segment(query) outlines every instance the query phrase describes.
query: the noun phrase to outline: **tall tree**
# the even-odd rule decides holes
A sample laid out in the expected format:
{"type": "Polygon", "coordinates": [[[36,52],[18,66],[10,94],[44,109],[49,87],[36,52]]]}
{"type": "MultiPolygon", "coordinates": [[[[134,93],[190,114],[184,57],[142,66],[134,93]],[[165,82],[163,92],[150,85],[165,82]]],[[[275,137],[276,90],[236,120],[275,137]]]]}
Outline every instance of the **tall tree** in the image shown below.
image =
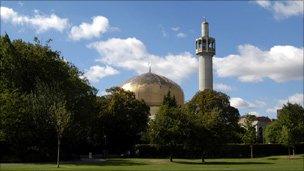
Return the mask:
{"type": "Polygon", "coordinates": [[[55,102],[50,108],[50,112],[52,116],[53,121],[55,122],[55,126],[57,134],[57,166],[59,169],[60,161],[60,149],[61,139],[65,130],[69,125],[70,121],[70,113],[67,111],[65,102],[55,102]]]}
{"type": "Polygon", "coordinates": [[[52,85],[48,85],[41,82],[40,81],[38,85],[37,83],[37,88],[35,92],[32,93],[33,105],[33,112],[36,112],[36,116],[42,113],[47,116],[48,116],[50,121],[54,127],[56,131],[57,137],[57,167],[59,167],[60,163],[60,146],[64,131],[67,129],[70,123],[71,118],[71,114],[68,110],[66,104],[66,98],[63,93],[61,87],[59,83],[55,83],[52,85]]]}
{"type": "Polygon", "coordinates": [[[304,141],[304,107],[298,104],[286,103],[288,104],[284,104],[277,117],[278,117],[276,121],[272,122],[272,124],[268,126],[267,125],[265,137],[269,142],[273,142],[280,143],[284,145],[288,148],[288,153],[290,157],[291,149],[294,156],[295,152],[295,144],[304,141]]]}
{"type": "Polygon", "coordinates": [[[243,125],[244,131],[244,135],[243,133],[242,139],[243,143],[251,145],[250,146],[250,155],[252,159],[253,157],[253,145],[256,141],[257,134],[255,126],[253,122],[255,121],[255,117],[256,116],[247,114],[245,117],[245,120],[243,125]]]}
{"type": "Polygon", "coordinates": [[[133,92],[123,90],[123,89],[118,87],[114,87],[107,90],[107,95],[100,99],[100,112],[98,117],[103,130],[104,136],[102,137],[106,138],[107,147],[114,152],[124,152],[131,149],[132,146],[139,142],[142,135],[146,130],[148,121],[150,107],[143,101],[137,100],[133,92]]]}
{"type": "Polygon", "coordinates": [[[181,107],[177,105],[175,97],[170,95],[170,92],[164,96],[163,104],[160,107],[155,116],[154,120],[151,120],[149,126],[149,135],[151,143],[168,146],[170,151],[170,162],[174,161],[173,160],[173,155],[175,147],[179,145],[183,145],[189,134],[189,119],[186,114],[182,111],[181,107]]]}
{"type": "MultiPolygon", "coordinates": [[[[96,100],[96,89],[89,85],[88,80],[79,77],[83,74],[74,65],[66,61],[60,54],[60,52],[52,50],[47,44],[43,45],[36,41],[36,43],[30,43],[19,40],[15,40],[11,41],[8,35],[0,36],[0,99],[1,103],[0,112],[0,130],[5,136],[5,143],[9,143],[9,153],[15,156],[19,160],[25,161],[30,160],[51,160],[56,154],[54,152],[56,148],[56,141],[53,141],[56,136],[56,132],[51,121],[51,118],[45,115],[47,108],[37,106],[41,112],[34,112],[31,106],[36,97],[31,94],[38,95],[37,89],[37,85],[42,84],[49,86],[60,82],[60,89],[65,98],[65,107],[71,114],[71,123],[66,131],[64,139],[66,149],[72,152],[86,152],[90,144],[88,140],[92,134],[91,123],[97,113],[96,100]]],[[[47,100],[53,103],[51,99],[47,100]]]]}
{"type": "Polygon", "coordinates": [[[294,133],[292,131],[294,130],[287,128],[289,127],[283,126],[282,127],[282,128],[280,132],[279,142],[284,145],[288,148],[288,153],[289,159],[291,154],[290,152],[290,148],[292,148],[293,150],[293,155],[296,153],[294,152],[295,140],[294,133]]]}
{"type": "Polygon", "coordinates": [[[266,143],[279,143],[280,132],[282,128],[281,127],[278,123],[277,121],[273,121],[271,124],[267,125],[264,131],[264,138],[266,143]]]}
{"type": "MultiPolygon", "coordinates": [[[[29,103],[31,99],[27,96],[17,91],[11,91],[5,90],[0,93],[0,129],[4,136],[4,142],[9,145],[7,151],[15,156],[15,159],[24,160],[31,159],[30,155],[27,156],[27,158],[23,157],[24,155],[28,154],[28,149],[32,148],[33,150],[33,146],[40,147],[40,143],[33,141],[41,135],[40,133],[45,131],[40,130],[36,125],[42,123],[46,123],[41,119],[37,119],[39,118],[33,119],[34,115],[31,111],[29,103]]],[[[46,140],[42,136],[40,140],[46,140]]],[[[52,144],[52,141],[49,141],[50,145],[52,144]]],[[[46,125],[43,129],[47,129],[46,125]]],[[[39,148],[42,150],[43,152],[43,148],[39,148]]],[[[34,153],[36,152],[32,150],[34,153]]]]}
{"type": "Polygon", "coordinates": [[[240,128],[238,124],[239,117],[239,113],[237,109],[231,106],[230,107],[229,97],[223,93],[210,90],[205,90],[197,93],[187,104],[187,110],[195,124],[194,123],[195,130],[191,136],[191,143],[193,143],[195,147],[199,147],[201,151],[202,155],[202,162],[204,162],[204,153],[209,152],[213,150],[219,149],[222,144],[235,142],[239,141],[239,134],[240,128]]]}
{"type": "Polygon", "coordinates": [[[279,115],[278,116],[278,120],[277,120],[282,127],[280,142],[286,145],[287,145],[288,148],[292,148],[293,152],[293,154],[295,154],[295,150],[294,148],[296,143],[299,142],[303,142],[304,140],[304,109],[301,105],[297,104],[294,104],[288,103],[284,105],[279,115]]]}

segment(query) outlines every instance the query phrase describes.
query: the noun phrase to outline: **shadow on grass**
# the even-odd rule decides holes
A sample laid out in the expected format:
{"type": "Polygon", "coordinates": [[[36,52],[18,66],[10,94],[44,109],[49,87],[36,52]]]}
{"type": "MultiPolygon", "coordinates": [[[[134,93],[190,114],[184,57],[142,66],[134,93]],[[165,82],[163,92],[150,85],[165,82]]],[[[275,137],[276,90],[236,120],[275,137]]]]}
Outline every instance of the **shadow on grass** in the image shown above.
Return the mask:
{"type": "Polygon", "coordinates": [[[275,163],[265,162],[208,162],[202,163],[198,162],[182,161],[174,161],[174,163],[185,164],[189,164],[194,165],[192,164],[203,165],[249,165],[264,164],[273,164],[275,163]]]}
{"type": "Polygon", "coordinates": [[[100,166],[128,166],[143,165],[147,165],[144,163],[136,162],[131,160],[125,159],[108,159],[105,161],[90,161],[92,162],[86,161],[78,161],[64,162],[61,164],[66,164],[79,165],[83,165],[100,166]]]}

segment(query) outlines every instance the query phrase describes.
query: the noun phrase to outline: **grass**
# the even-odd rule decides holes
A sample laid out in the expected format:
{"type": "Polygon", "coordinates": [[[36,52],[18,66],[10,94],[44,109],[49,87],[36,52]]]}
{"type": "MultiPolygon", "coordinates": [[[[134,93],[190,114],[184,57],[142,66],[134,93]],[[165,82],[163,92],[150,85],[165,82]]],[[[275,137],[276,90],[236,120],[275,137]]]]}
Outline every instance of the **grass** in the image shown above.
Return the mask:
{"type": "Polygon", "coordinates": [[[132,159],[109,159],[104,162],[93,162],[89,163],[79,162],[66,162],[62,163],[60,168],[56,168],[56,164],[36,163],[31,163],[27,164],[23,163],[2,163],[0,166],[0,171],[10,171],[14,170],[19,171],[53,171],[51,170],[60,171],[128,171],[195,171],[208,171],[206,170],[215,171],[229,170],[234,171],[304,171],[304,160],[303,155],[298,155],[291,159],[286,156],[276,156],[259,158],[249,159],[207,159],[205,164],[201,164],[199,159],[176,159],[171,164],[168,159],[140,159],[136,158],[132,159]]]}

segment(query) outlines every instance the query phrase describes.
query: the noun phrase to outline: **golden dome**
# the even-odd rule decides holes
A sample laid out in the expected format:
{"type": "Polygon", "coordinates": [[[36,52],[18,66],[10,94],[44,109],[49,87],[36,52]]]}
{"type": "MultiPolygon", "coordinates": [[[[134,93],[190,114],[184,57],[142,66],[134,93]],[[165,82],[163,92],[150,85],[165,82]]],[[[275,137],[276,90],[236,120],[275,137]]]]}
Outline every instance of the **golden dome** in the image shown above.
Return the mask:
{"type": "Polygon", "coordinates": [[[156,107],[161,105],[163,101],[164,96],[170,91],[171,95],[175,96],[178,105],[183,105],[184,103],[184,95],[182,90],[180,86],[171,80],[163,76],[158,75],[150,72],[143,74],[136,76],[126,81],[122,86],[123,89],[128,90],[134,92],[137,99],[142,99],[151,107],[156,107]]]}

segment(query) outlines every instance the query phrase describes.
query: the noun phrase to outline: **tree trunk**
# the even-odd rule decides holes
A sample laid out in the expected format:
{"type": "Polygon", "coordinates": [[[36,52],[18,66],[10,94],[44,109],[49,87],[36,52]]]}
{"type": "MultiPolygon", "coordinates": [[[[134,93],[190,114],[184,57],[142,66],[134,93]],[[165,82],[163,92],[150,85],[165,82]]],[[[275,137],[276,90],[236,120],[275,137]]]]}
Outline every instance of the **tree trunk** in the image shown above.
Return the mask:
{"type": "Polygon", "coordinates": [[[59,163],[60,159],[60,136],[58,136],[58,137],[57,141],[58,139],[57,144],[57,168],[59,168],[60,162],[59,163]]]}
{"type": "Polygon", "coordinates": [[[293,146],[293,158],[295,155],[295,148],[293,146]]]}
{"type": "Polygon", "coordinates": [[[288,145],[288,157],[290,160],[290,147],[288,145]]]}
{"type": "Polygon", "coordinates": [[[203,164],[205,163],[204,154],[201,155],[201,160],[203,164]]]}
{"type": "Polygon", "coordinates": [[[253,145],[251,143],[250,147],[251,151],[251,158],[253,158],[253,145]]]}
{"type": "Polygon", "coordinates": [[[173,162],[173,156],[174,155],[170,154],[170,162],[173,162]]]}

